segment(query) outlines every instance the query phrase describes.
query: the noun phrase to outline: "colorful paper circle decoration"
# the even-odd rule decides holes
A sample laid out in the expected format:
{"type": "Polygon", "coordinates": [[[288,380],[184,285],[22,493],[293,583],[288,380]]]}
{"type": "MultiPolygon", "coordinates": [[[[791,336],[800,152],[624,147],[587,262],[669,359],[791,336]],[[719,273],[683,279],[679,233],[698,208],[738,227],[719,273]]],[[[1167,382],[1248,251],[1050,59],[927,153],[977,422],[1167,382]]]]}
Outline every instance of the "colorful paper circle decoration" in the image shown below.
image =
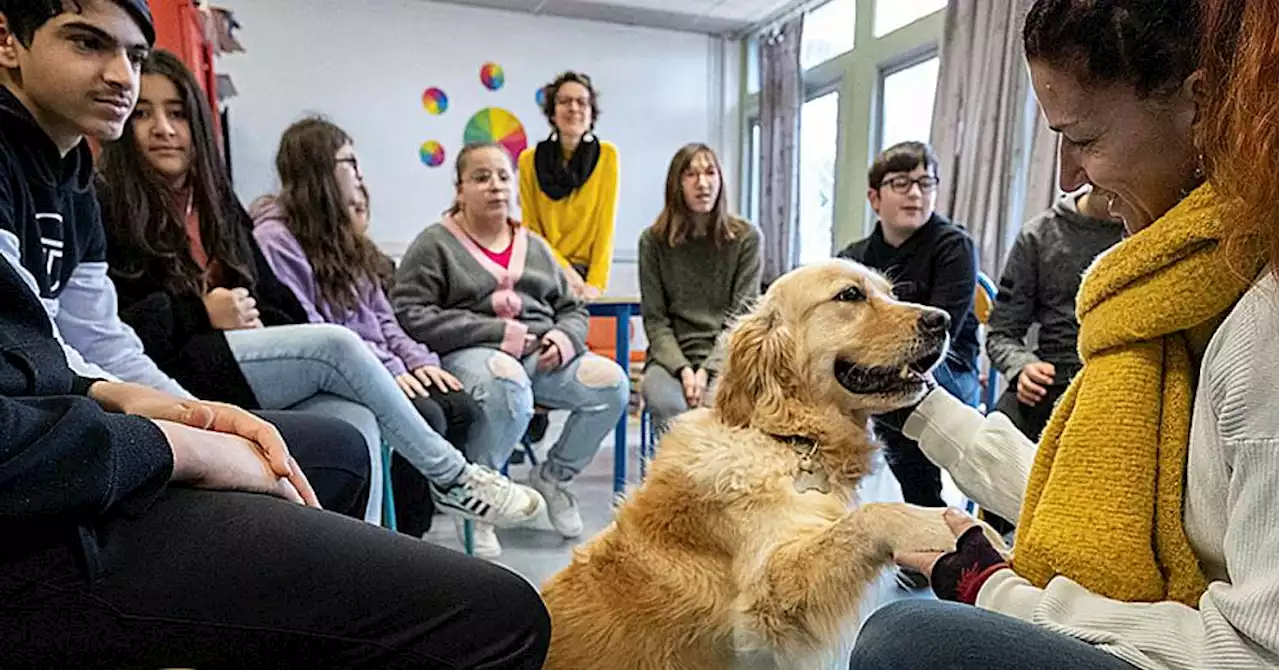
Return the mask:
{"type": "Polygon", "coordinates": [[[445,162],[446,154],[443,146],[438,142],[434,140],[430,140],[423,143],[419,150],[419,157],[423,164],[429,167],[438,167],[445,162]]]}
{"type": "Polygon", "coordinates": [[[483,85],[491,91],[495,91],[501,88],[504,84],[504,73],[502,68],[498,64],[490,62],[483,65],[480,70],[480,79],[483,85]]]}
{"type": "Polygon", "coordinates": [[[502,146],[509,154],[514,164],[519,155],[528,145],[525,130],[516,116],[507,110],[495,107],[489,107],[481,110],[469,119],[464,130],[464,143],[468,144],[493,142],[502,146]]]}
{"type": "Polygon", "coordinates": [[[544,87],[539,87],[535,93],[535,101],[537,105],[540,110],[544,108],[545,104],[546,95],[546,91],[544,87]]]}
{"type": "Polygon", "coordinates": [[[425,90],[422,97],[422,103],[425,110],[432,115],[439,115],[447,111],[449,102],[447,96],[444,91],[436,87],[432,87],[425,90]]]}

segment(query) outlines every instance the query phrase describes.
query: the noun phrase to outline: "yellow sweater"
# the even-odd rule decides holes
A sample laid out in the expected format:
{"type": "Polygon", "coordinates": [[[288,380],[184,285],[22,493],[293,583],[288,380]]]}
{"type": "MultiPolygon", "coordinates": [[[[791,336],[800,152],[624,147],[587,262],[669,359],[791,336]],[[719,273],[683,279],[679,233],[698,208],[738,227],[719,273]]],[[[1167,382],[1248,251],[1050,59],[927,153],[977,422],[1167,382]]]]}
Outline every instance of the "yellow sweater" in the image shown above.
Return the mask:
{"type": "Polygon", "coordinates": [[[535,145],[521,152],[518,162],[520,185],[520,203],[524,225],[547,241],[561,264],[566,267],[576,264],[589,266],[586,283],[603,291],[607,286],[611,266],[619,181],[618,150],[612,143],[601,141],[599,160],[592,174],[582,186],[566,198],[556,201],[545,195],[539,187],[534,165],[535,145]]]}

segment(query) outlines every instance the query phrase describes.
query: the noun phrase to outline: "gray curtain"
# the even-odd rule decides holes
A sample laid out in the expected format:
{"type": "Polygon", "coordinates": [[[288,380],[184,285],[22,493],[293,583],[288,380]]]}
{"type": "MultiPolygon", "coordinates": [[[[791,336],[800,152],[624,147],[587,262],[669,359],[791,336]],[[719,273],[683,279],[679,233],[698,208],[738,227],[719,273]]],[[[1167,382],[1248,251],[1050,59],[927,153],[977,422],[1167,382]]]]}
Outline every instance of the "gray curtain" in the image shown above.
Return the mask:
{"type": "Polygon", "coordinates": [[[1023,222],[1051,205],[1056,193],[1057,141],[1036,104],[1022,52],[1021,28],[1030,0],[950,0],[946,15],[931,141],[939,159],[941,184],[937,208],[968,228],[977,246],[981,271],[998,278],[1008,252],[1023,222]]]}
{"type": "Polygon", "coordinates": [[[799,15],[759,39],[759,59],[761,74],[760,111],[761,154],[760,177],[760,219],[757,223],[762,235],[762,280],[767,284],[796,266],[797,257],[798,183],[799,166],[798,145],[800,112],[803,100],[802,75],[799,56],[803,15],[799,15]]]}

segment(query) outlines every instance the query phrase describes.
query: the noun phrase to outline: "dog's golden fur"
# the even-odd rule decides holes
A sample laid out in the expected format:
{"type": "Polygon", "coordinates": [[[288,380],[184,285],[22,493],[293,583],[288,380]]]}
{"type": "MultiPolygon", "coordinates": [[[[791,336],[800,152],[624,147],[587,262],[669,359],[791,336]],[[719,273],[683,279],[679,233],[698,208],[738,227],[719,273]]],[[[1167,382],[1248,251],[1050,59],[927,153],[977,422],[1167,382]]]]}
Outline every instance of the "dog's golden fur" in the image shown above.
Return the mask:
{"type": "Polygon", "coordinates": [[[937,310],[895,301],[885,279],[849,261],[832,261],[791,272],[773,284],[756,308],[728,333],[727,357],[712,408],[692,411],[678,419],[661,441],[647,478],[621,507],[613,524],[576,552],[570,565],[547,582],[542,593],[552,617],[552,639],[547,670],[716,670],[732,668],[749,658],[770,668],[808,668],[842,642],[866,585],[877,577],[899,551],[953,549],[955,540],[938,511],[898,504],[869,504],[850,510],[858,481],[871,471],[874,446],[868,427],[869,416],[918,400],[925,386],[906,383],[891,393],[855,394],[846,389],[835,372],[837,360],[866,369],[897,371],[941,343],[921,336],[921,317],[937,310]],[[803,448],[779,436],[800,436],[817,442],[815,458],[831,476],[831,493],[799,492],[794,483],[803,448]]]}

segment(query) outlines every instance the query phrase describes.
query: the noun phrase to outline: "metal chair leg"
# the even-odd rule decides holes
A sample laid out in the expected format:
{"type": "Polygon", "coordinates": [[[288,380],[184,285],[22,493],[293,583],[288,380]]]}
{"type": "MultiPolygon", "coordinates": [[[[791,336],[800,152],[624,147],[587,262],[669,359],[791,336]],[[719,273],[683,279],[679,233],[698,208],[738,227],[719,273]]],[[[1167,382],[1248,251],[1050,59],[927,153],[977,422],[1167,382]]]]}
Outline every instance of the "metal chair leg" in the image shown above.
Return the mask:
{"type": "Polygon", "coordinates": [[[382,470],[381,475],[383,479],[383,502],[382,507],[383,525],[394,532],[397,531],[396,514],[392,482],[391,466],[392,462],[392,448],[383,440],[382,445],[382,470]]]}

